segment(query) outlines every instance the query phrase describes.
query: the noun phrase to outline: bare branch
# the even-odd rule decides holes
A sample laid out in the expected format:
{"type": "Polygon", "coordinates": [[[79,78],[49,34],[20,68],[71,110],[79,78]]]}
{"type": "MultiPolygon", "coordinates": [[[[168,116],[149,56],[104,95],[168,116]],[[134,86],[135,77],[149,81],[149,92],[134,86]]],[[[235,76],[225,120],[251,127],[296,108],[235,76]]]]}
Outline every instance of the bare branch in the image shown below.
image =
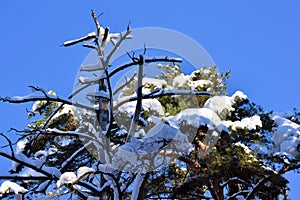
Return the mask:
{"type": "Polygon", "coordinates": [[[57,112],[58,114],[58,111],[66,104],[62,103],[59,107],[58,105],[58,109],[57,107],[56,110],[52,113],[51,114],[48,118],[44,125],[43,124],[43,128],[41,129],[45,129],[48,125],[48,124],[54,116],[57,112]]]}
{"type": "Polygon", "coordinates": [[[135,112],[134,117],[134,123],[137,123],[141,112],[142,112],[142,102],[143,96],[142,91],[143,87],[142,83],[143,75],[144,59],[145,58],[141,55],[140,54],[139,60],[139,64],[138,79],[137,96],[137,100],[135,112]]]}
{"type": "Polygon", "coordinates": [[[87,88],[88,87],[94,85],[91,83],[87,84],[85,84],[85,85],[78,89],[69,96],[68,99],[71,99],[80,92],[87,88]]]}
{"type": "Polygon", "coordinates": [[[231,178],[223,183],[220,184],[220,187],[223,187],[227,185],[228,183],[233,181],[243,183],[247,185],[248,185],[250,184],[245,181],[237,177],[232,177],[234,178],[231,178]]]}
{"type": "Polygon", "coordinates": [[[92,144],[92,141],[89,141],[89,142],[79,149],[73,153],[73,155],[71,156],[62,164],[60,172],[61,171],[63,173],[72,161],[79,155],[86,150],[87,147],[92,144]]]}
{"type": "Polygon", "coordinates": [[[48,96],[48,95],[45,89],[37,86],[28,86],[28,87],[33,89],[33,91],[39,91],[43,93],[47,98],[48,96]]]}
{"type": "Polygon", "coordinates": [[[20,164],[30,168],[48,177],[51,177],[56,180],[60,177],[57,177],[53,174],[51,174],[48,172],[44,170],[39,167],[32,164],[29,163],[31,162],[27,162],[19,159],[14,156],[8,154],[2,151],[0,151],[0,156],[2,156],[20,164]]]}
{"type": "Polygon", "coordinates": [[[133,81],[136,75],[136,73],[134,73],[130,79],[127,79],[125,76],[125,83],[118,87],[113,93],[114,96],[116,94],[125,87],[131,82],[133,81]]]}
{"type": "Polygon", "coordinates": [[[95,40],[96,38],[96,33],[94,32],[92,32],[87,35],[78,39],[68,41],[64,42],[61,46],[67,47],[70,46],[83,42],[88,41],[95,40]]]}
{"type": "Polygon", "coordinates": [[[97,47],[93,45],[88,44],[84,44],[81,46],[92,49],[97,50],[97,47]]]}
{"type": "Polygon", "coordinates": [[[94,111],[94,108],[81,104],[77,102],[71,102],[65,99],[59,97],[43,96],[30,95],[21,97],[17,96],[12,98],[10,97],[6,97],[4,98],[0,97],[0,101],[12,103],[19,104],[19,103],[23,103],[37,101],[45,101],[54,102],[58,102],[69,105],[74,105],[72,106],[83,108],[87,110],[94,111]]]}
{"type": "Polygon", "coordinates": [[[130,27],[131,22],[130,20],[127,26],[127,29],[125,30],[130,31],[131,28],[130,27]]]}
{"type": "Polygon", "coordinates": [[[131,32],[130,28],[129,30],[128,28],[126,32],[123,36],[120,32],[120,37],[116,44],[115,44],[113,48],[110,52],[106,58],[105,64],[107,65],[105,66],[108,66],[111,58],[112,56],[119,47],[123,41],[127,39],[127,38],[131,32]]]}
{"type": "MultiPolygon", "coordinates": [[[[155,62],[167,62],[178,63],[182,63],[182,59],[180,58],[176,58],[160,57],[152,57],[154,58],[147,59],[146,58],[144,62],[147,64],[155,62]]],[[[109,74],[109,78],[116,74],[117,73],[129,67],[136,65],[138,65],[138,62],[132,62],[125,64],[117,68],[111,72],[109,74]]]]}
{"type": "Polygon", "coordinates": [[[269,175],[260,180],[253,188],[251,192],[247,195],[246,200],[248,200],[253,199],[253,198],[255,195],[265,183],[274,177],[281,175],[293,170],[298,169],[300,168],[300,164],[296,164],[292,165],[286,166],[281,169],[277,172],[276,172],[271,175],[269,175]]]}
{"type": "Polygon", "coordinates": [[[93,20],[94,18],[94,22],[96,26],[97,30],[97,38],[101,38],[102,37],[101,34],[101,27],[99,23],[98,18],[104,13],[99,14],[101,15],[96,16],[96,13],[92,10],[91,9],[93,20]]]}
{"type": "Polygon", "coordinates": [[[2,136],[6,139],[8,143],[13,157],[14,157],[14,153],[11,141],[7,136],[2,133],[0,133],[0,136],[2,136]]]}
{"type": "Polygon", "coordinates": [[[101,48],[102,52],[104,52],[104,48],[109,38],[109,27],[106,27],[105,30],[103,38],[101,44],[101,48]]]}

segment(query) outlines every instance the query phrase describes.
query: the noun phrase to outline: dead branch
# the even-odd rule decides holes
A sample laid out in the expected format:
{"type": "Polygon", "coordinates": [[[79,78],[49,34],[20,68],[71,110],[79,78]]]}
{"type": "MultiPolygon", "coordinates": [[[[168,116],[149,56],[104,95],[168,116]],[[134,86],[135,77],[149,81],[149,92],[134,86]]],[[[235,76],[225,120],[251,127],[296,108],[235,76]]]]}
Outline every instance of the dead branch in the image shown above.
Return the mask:
{"type": "Polygon", "coordinates": [[[94,22],[97,29],[97,38],[101,38],[102,37],[101,32],[101,27],[99,23],[98,18],[104,13],[102,13],[97,17],[95,12],[92,10],[91,9],[93,20],[94,18],[94,22]]]}
{"type": "Polygon", "coordinates": [[[111,58],[112,56],[119,47],[124,40],[126,40],[131,32],[130,28],[129,27],[128,25],[126,33],[123,36],[120,32],[120,37],[116,44],[115,44],[113,48],[109,53],[106,58],[105,62],[106,66],[108,66],[111,58]]]}
{"type": "Polygon", "coordinates": [[[294,165],[285,166],[277,172],[275,172],[271,175],[269,175],[260,180],[253,188],[251,192],[247,195],[245,199],[248,200],[253,199],[255,195],[265,183],[274,177],[284,174],[290,171],[295,170],[300,168],[300,164],[292,164],[294,165]]]}
{"type": "Polygon", "coordinates": [[[125,76],[125,83],[121,85],[114,91],[113,90],[113,95],[117,94],[119,91],[120,91],[133,81],[136,75],[136,73],[134,73],[131,78],[127,79],[125,76]]]}
{"type": "MultiPolygon", "coordinates": [[[[154,58],[146,59],[144,60],[145,64],[147,64],[155,62],[165,62],[178,63],[182,63],[182,59],[178,58],[159,57],[152,57],[154,58]]],[[[131,62],[126,64],[125,64],[121,66],[120,66],[112,71],[111,73],[110,71],[108,78],[109,76],[109,78],[113,76],[117,73],[127,68],[132,66],[140,64],[137,62],[131,62]]]]}
{"type": "Polygon", "coordinates": [[[48,177],[48,178],[52,178],[56,180],[58,180],[59,177],[57,177],[53,174],[51,174],[36,166],[24,161],[19,159],[14,156],[8,154],[2,151],[0,151],[0,156],[2,156],[10,160],[25,166],[30,168],[48,177]]]}
{"type": "Polygon", "coordinates": [[[137,100],[135,112],[133,121],[137,124],[139,119],[140,114],[142,111],[142,101],[143,97],[142,91],[143,87],[142,83],[143,75],[144,59],[143,55],[140,55],[139,60],[139,64],[138,79],[137,96],[137,100]]]}
{"type": "Polygon", "coordinates": [[[0,101],[5,102],[7,102],[17,104],[30,102],[39,101],[57,102],[58,102],[69,105],[73,105],[73,106],[82,108],[90,111],[94,111],[94,108],[81,104],[77,102],[71,102],[65,99],[59,97],[43,96],[27,95],[29,96],[18,97],[20,96],[12,97],[14,98],[8,97],[4,97],[6,98],[0,97],[0,101]]]}
{"type": "Polygon", "coordinates": [[[56,110],[52,113],[51,114],[48,118],[44,125],[43,126],[42,130],[43,129],[45,129],[48,125],[49,123],[56,113],[58,113],[58,111],[64,106],[63,102],[60,106],[59,105],[57,109],[56,107],[56,110]]]}
{"type": "Polygon", "coordinates": [[[2,133],[0,133],[0,136],[4,137],[8,143],[11,151],[12,157],[14,157],[14,153],[11,140],[5,135],[2,133]]]}

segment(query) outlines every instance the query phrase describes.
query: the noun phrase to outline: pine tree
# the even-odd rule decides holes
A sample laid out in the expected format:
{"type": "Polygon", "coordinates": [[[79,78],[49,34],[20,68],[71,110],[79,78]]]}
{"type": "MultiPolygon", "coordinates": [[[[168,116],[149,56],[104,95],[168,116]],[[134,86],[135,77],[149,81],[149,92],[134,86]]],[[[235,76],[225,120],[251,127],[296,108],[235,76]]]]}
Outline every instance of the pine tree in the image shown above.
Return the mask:
{"type": "Polygon", "coordinates": [[[238,91],[231,96],[227,94],[227,83],[231,72],[218,72],[216,66],[203,66],[189,74],[185,74],[180,58],[158,57],[148,58],[145,51],[137,57],[132,53],[128,53],[130,63],[111,69],[110,58],[124,41],[131,38],[131,30],[129,25],[124,34],[111,34],[109,28],[100,26],[96,14],[92,12],[97,31],[79,39],[66,42],[63,46],[69,46],[84,42],[83,46],[94,50],[98,56],[99,62],[93,65],[80,66],[82,71],[93,73],[93,78],[80,76],[78,82],[79,88],[67,99],[60,97],[52,91],[47,92],[42,88],[30,86],[36,94],[22,97],[10,97],[0,98],[2,102],[17,103],[31,102],[33,105],[28,114],[29,125],[23,130],[11,129],[18,134],[18,141],[12,142],[5,134],[1,134],[8,142],[7,148],[0,150],[0,155],[12,161],[11,176],[0,176],[0,180],[5,180],[0,187],[0,197],[9,199],[15,194],[18,198],[33,199],[55,199],[60,198],[79,199],[278,199],[282,197],[288,200],[287,189],[288,180],[283,176],[286,172],[299,169],[299,147],[300,114],[296,109],[291,113],[280,113],[267,112],[262,108],[249,100],[243,92],[238,91]],[[128,78],[113,91],[111,84],[111,77],[118,72],[122,72],[127,66],[136,66],[137,73],[128,78]],[[85,95],[91,105],[86,105],[70,100],[88,86],[96,86],[97,91],[85,95]],[[144,64],[156,63],[161,73],[154,77],[143,77],[144,64]],[[109,52],[106,51],[106,45],[111,42],[113,46],[109,52]]]}

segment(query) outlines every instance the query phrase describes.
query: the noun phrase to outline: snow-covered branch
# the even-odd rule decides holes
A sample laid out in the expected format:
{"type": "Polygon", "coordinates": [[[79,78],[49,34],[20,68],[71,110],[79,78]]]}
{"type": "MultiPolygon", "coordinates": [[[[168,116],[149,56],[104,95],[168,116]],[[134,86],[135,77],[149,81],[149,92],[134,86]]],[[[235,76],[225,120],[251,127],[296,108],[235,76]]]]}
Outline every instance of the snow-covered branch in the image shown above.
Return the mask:
{"type": "MultiPolygon", "coordinates": [[[[189,95],[202,96],[208,96],[212,95],[208,92],[200,92],[188,90],[177,90],[171,89],[169,90],[160,90],[152,92],[148,94],[145,94],[141,97],[144,99],[152,99],[161,97],[166,96],[180,95],[184,95],[189,96],[189,95]]],[[[136,96],[132,96],[134,97],[122,98],[120,102],[116,103],[118,104],[114,106],[114,109],[116,109],[128,102],[135,101],[139,98],[136,96]]]]}
{"type": "Polygon", "coordinates": [[[80,148],[76,151],[74,152],[72,156],[71,156],[61,165],[61,169],[60,170],[62,173],[65,172],[70,163],[79,155],[88,147],[92,144],[92,141],[89,141],[89,142],[84,145],[84,146],[80,148]]]}
{"type": "Polygon", "coordinates": [[[250,184],[245,181],[237,177],[234,177],[229,179],[223,183],[220,184],[221,187],[224,187],[231,182],[238,182],[243,183],[247,185],[248,185],[250,184]]]}
{"type": "Polygon", "coordinates": [[[6,98],[0,97],[0,101],[5,102],[7,102],[17,104],[30,102],[41,101],[57,102],[69,105],[73,105],[73,106],[82,108],[87,110],[94,111],[94,108],[93,108],[77,102],[72,102],[60,97],[52,96],[42,96],[30,94],[31,95],[23,96],[5,97],[6,98]]]}
{"type": "Polygon", "coordinates": [[[127,30],[124,35],[120,33],[119,36],[119,38],[117,42],[115,43],[113,48],[109,53],[106,58],[105,63],[108,67],[111,58],[116,51],[124,40],[132,38],[130,36],[131,31],[129,27],[129,25],[127,29],[127,30]]]}
{"type": "Polygon", "coordinates": [[[267,175],[259,181],[257,183],[253,188],[251,192],[249,192],[246,198],[246,200],[248,200],[253,199],[253,198],[259,191],[263,185],[274,177],[284,174],[290,171],[295,170],[300,168],[300,164],[290,164],[292,165],[285,166],[282,168],[277,172],[270,175],[267,175]]]}
{"type": "Polygon", "coordinates": [[[136,73],[135,73],[130,77],[132,78],[127,79],[125,76],[125,83],[121,85],[113,91],[113,95],[117,94],[119,92],[124,88],[135,79],[136,73]]]}
{"type": "Polygon", "coordinates": [[[0,156],[2,156],[22,165],[30,168],[46,176],[51,179],[58,179],[60,175],[60,174],[56,168],[49,168],[44,166],[42,167],[39,166],[34,163],[34,161],[22,154],[14,156],[3,151],[0,151],[0,156]]]}

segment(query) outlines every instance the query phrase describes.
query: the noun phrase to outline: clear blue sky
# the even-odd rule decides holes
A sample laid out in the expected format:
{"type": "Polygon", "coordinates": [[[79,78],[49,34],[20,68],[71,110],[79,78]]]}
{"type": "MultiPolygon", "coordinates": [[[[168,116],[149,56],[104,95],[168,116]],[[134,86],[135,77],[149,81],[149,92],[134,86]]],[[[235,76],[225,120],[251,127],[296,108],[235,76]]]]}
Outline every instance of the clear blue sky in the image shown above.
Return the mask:
{"type": "MultiPolygon", "coordinates": [[[[183,33],[195,39],[205,48],[217,64],[220,71],[232,70],[232,76],[229,81],[229,91],[230,95],[236,90],[243,90],[251,100],[263,106],[266,110],[283,111],[291,110],[295,107],[300,109],[299,78],[300,69],[299,62],[300,42],[300,1],[296,0],[281,1],[277,0],[229,0],[225,1],[217,0],[203,1],[199,0],[183,1],[135,1],[129,0],[125,1],[83,0],[70,1],[54,0],[49,1],[32,0],[28,1],[0,1],[0,38],[1,62],[0,96],[27,94],[27,85],[35,85],[54,90],[60,95],[67,96],[72,90],[74,79],[79,66],[89,51],[78,46],[69,48],[58,47],[66,40],[76,38],[94,30],[94,24],[90,16],[90,9],[94,9],[98,13],[102,12],[106,13],[101,17],[103,26],[109,25],[112,32],[119,32],[124,30],[131,19],[133,28],[154,26],[173,29],[183,33]]],[[[26,123],[26,106],[0,105],[0,131],[4,132],[10,127],[23,128],[26,123]]],[[[293,186],[292,197],[300,196],[300,192],[293,186]]],[[[293,185],[299,180],[299,175],[292,175],[293,185]]]]}

